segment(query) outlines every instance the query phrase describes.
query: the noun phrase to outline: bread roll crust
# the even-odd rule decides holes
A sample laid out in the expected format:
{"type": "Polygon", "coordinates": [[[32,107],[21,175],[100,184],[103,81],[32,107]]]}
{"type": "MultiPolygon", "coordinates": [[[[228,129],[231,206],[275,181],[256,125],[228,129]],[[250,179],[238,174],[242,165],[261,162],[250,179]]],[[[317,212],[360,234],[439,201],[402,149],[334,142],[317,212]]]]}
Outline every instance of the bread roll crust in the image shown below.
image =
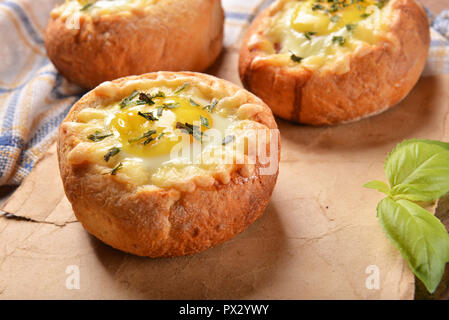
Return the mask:
{"type": "Polygon", "coordinates": [[[47,27],[45,35],[45,45],[49,58],[64,77],[84,88],[91,89],[103,82],[130,75],[135,75],[162,70],[173,71],[189,70],[194,71],[202,71],[209,67],[217,58],[222,48],[224,14],[220,0],[160,0],[145,10],[123,14],[106,14],[93,17],[83,12],[79,17],[79,29],[74,29],[67,25],[67,19],[56,14],[52,17],[47,27]]]}
{"type": "Polygon", "coordinates": [[[380,113],[397,104],[408,94],[418,80],[424,68],[430,44],[429,24],[424,9],[413,0],[391,0],[393,20],[387,35],[375,45],[364,48],[363,52],[352,52],[349,57],[350,66],[348,72],[340,73],[330,68],[322,68],[314,70],[275,65],[267,61],[256,61],[263,53],[256,48],[250,48],[249,43],[253,35],[263,36],[263,27],[266,21],[273,13],[275,6],[266,8],[254,21],[247,32],[240,52],[239,73],[244,86],[264,100],[278,117],[299,123],[314,125],[329,125],[349,122],[380,113]]]}
{"type": "MultiPolygon", "coordinates": [[[[193,192],[181,191],[175,188],[147,188],[119,179],[115,176],[99,174],[95,164],[87,163],[72,163],[67,159],[78,139],[65,129],[64,123],[74,121],[79,111],[88,106],[94,101],[98,102],[107,98],[103,96],[104,88],[99,87],[86,95],[74,106],[60,127],[58,138],[58,155],[60,171],[65,191],[77,218],[88,232],[107,244],[120,250],[141,256],[158,257],[166,257],[187,255],[199,252],[228,240],[244,230],[260,217],[268,204],[276,182],[278,171],[270,175],[260,175],[261,164],[257,162],[252,174],[244,174],[238,170],[232,170],[229,183],[216,182],[208,187],[197,185],[193,192]]],[[[134,77],[129,77],[116,80],[111,83],[120,86],[130,81],[177,75],[193,76],[212,86],[218,83],[235,92],[242,89],[226,81],[202,74],[160,72],[134,77]]],[[[270,110],[260,99],[245,91],[246,103],[254,103],[261,107],[258,112],[251,115],[251,119],[271,129],[278,129],[270,110]]]]}

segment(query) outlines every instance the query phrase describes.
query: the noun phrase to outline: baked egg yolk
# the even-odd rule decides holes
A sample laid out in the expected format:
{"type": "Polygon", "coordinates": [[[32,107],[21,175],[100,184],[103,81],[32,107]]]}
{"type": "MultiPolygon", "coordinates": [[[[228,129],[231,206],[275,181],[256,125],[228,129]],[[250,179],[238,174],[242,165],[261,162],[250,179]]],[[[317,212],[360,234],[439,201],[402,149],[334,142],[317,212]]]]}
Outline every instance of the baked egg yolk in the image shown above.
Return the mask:
{"type": "Polygon", "coordinates": [[[350,28],[350,26],[370,16],[373,12],[375,6],[380,8],[385,5],[387,0],[339,0],[333,1],[323,0],[319,1],[315,0],[307,0],[299,5],[292,16],[291,24],[292,28],[298,32],[311,35],[328,35],[345,27],[350,28]]]}
{"type": "Polygon", "coordinates": [[[130,154],[141,157],[154,157],[169,154],[172,148],[181,141],[181,137],[175,133],[175,129],[184,128],[184,133],[190,135],[190,141],[192,142],[195,136],[192,131],[188,132],[193,126],[196,126],[195,130],[203,132],[213,126],[213,120],[209,111],[193,100],[178,96],[156,97],[151,100],[155,103],[130,106],[123,109],[116,113],[111,120],[110,125],[115,136],[122,145],[123,150],[130,154]]]}

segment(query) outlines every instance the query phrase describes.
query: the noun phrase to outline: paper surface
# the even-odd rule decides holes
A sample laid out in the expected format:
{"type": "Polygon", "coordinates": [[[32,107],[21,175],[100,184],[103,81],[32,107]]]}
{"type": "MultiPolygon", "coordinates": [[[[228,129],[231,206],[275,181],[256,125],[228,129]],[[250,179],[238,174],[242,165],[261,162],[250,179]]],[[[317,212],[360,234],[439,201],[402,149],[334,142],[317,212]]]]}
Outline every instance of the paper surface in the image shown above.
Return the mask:
{"type": "MultiPolygon", "coordinates": [[[[393,109],[381,115],[355,123],[333,127],[316,128],[296,125],[282,120],[277,120],[281,133],[282,151],[279,178],[271,202],[262,218],[233,240],[194,256],[166,259],[151,259],[137,257],[112,249],[88,234],[75,219],[62,188],[54,145],[3,208],[5,212],[13,214],[18,218],[0,217],[0,299],[20,298],[127,299],[404,299],[414,298],[414,278],[398,251],[393,247],[382,232],[376,218],[376,205],[383,195],[361,187],[365,182],[375,179],[384,179],[383,163],[386,156],[398,142],[410,138],[423,138],[448,140],[449,104],[449,76],[444,76],[423,77],[407,98],[393,109]],[[73,288],[73,266],[79,270],[79,289],[73,288]],[[373,286],[373,270],[378,273],[379,287],[373,286]]],[[[237,48],[230,48],[222,55],[210,72],[220,77],[239,83],[237,72],[237,48]]]]}

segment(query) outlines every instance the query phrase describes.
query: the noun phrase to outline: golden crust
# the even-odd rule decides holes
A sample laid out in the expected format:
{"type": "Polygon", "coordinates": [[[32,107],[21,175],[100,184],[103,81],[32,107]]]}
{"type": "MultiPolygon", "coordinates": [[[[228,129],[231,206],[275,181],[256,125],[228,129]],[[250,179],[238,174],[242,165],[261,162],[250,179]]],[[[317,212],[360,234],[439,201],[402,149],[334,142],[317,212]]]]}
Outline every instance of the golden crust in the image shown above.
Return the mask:
{"type": "MultiPolygon", "coordinates": [[[[278,173],[267,175],[260,175],[261,163],[256,163],[255,170],[248,175],[236,170],[232,172],[230,181],[226,184],[216,181],[213,185],[205,187],[198,185],[193,192],[186,192],[171,188],[148,188],[127,183],[115,176],[98,174],[94,166],[86,163],[76,164],[68,162],[68,156],[76,141],[61,124],[58,140],[58,156],[61,175],[65,191],[77,218],[88,232],[109,245],[120,250],[142,256],[163,257],[187,255],[199,252],[228,240],[245,229],[261,216],[268,203],[275,185],[278,173]]],[[[273,129],[277,127],[270,109],[258,98],[245,91],[248,103],[255,103],[261,106],[258,112],[251,114],[251,119],[273,129]]],[[[79,111],[93,103],[101,102],[104,89],[100,86],[83,97],[73,108],[63,123],[73,121],[79,111]]],[[[212,86],[217,83],[235,91],[243,90],[226,81],[202,74],[192,73],[175,73],[178,75],[193,76],[212,86]]],[[[153,79],[160,77],[170,77],[176,74],[170,72],[160,72],[134,77],[129,77],[116,80],[111,83],[120,87],[130,80],[153,79]]]]}
{"type": "Polygon", "coordinates": [[[244,86],[264,100],[278,117],[300,123],[315,125],[328,125],[348,122],[379,113],[395,105],[405,97],[417,82],[423,70],[427,57],[430,44],[429,24],[424,9],[413,0],[392,0],[393,20],[387,37],[375,45],[370,47],[362,53],[354,52],[350,54],[350,71],[341,74],[327,68],[313,71],[306,68],[291,68],[275,65],[255,59],[262,54],[258,49],[249,49],[250,38],[255,34],[262,35],[264,22],[272,13],[272,8],[268,8],[257,17],[249,28],[240,51],[239,72],[244,86]]]}
{"type": "Polygon", "coordinates": [[[220,0],[173,0],[156,2],[145,14],[121,15],[117,14],[103,15],[93,18],[85,14],[80,15],[78,31],[66,27],[66,19],[55,17],[51,19],[46,29],[45,42],[48,56],[59,71],[69,80],[85,88],[92,88],[103,82],[130,75],[135,75],[162,70],[175,71],[189,70],[196,71],[203,71],[213,63],[222,49],[224,15],[220,0]]]}

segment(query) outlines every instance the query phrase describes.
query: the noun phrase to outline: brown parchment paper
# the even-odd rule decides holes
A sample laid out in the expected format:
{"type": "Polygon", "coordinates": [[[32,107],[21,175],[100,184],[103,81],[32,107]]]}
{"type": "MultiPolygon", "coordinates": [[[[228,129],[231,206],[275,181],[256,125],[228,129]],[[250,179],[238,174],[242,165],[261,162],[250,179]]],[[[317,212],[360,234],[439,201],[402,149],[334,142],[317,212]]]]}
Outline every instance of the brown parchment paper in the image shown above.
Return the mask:
{"type": "MultiPolygon", "coordinates": [[[[0,299],[22,298],[125,299],[404,299],[414,298],[414,278],[398,251],[388,241],[377,222],[375,208],[382,195],[375,191],[361,188],[365,182],[375,179],[384,179],[383,164],[386,155],[401,140],[411,138],[424,138],[448,140],[449,76],[422,77],[408,97],[393,109],[381,115],[355,123],[334,127],[312,128],[278,120],[282,142],[282,157],[278,182],[270,204],[262,218],[232,240],[217,247],[193,256],[169,259],[154,259],[140,258],[114,250],[88,234],[76,220],[64,195],[59,175],[54,145],[21,186],[3,207],[3,211],[14,215],[0,216],[0,299]],[[67,267],[76,265],[80,272],[80,289],[66,288],[67,267]],[[379,288],[368,289],[366,283],[371,265],[379,271],[379,288]]],[[[238,55],[237,48],[230,48],[223,53],[219,60],[208,72],[240,84],[236,70],[238,55]]]]}

